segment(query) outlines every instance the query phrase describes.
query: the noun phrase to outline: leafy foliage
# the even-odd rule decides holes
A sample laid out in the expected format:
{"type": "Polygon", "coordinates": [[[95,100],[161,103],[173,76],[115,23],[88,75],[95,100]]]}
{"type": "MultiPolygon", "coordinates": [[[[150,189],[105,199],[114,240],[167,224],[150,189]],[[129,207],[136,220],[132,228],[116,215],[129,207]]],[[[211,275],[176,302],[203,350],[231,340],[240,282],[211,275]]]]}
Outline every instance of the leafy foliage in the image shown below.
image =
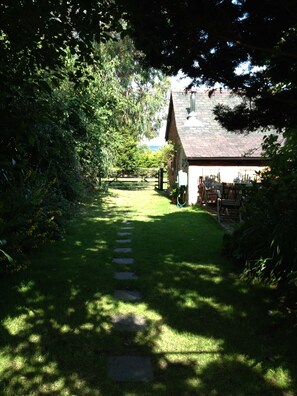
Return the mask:
{"type": "Polygon", "coordinates": [[[282,146],[277,142],[274,136],[267,137],[265,143],[266,155],[271,158],[268,169],[261,174],[261,184],[254,184],[250,191],[247,191],[247,200],[244,213],[245,220],[234,233],[232,237],[227,237],[225,247],[235,260],[245,267],[246,273],[250,276],[255,276],[262,279],[277,281],[287,281],[296,275],[297,267],[297,171],[297,148],[295,131],[286,134],[287,138],[286,144],[282,146]]]}
{"type": "MultiPolygon", "coordinates": [[[[92,45],[95,56],[91,64],[84,62],[77,54],[73,55],[68,47],[61,51],[59,60],[54,71],[47,68],[37,67],[37,62],[30,70],[30,74],[17,75],[18,65],[15,60],[15,70],[10,74],[9,83],[0,93],[0,102],[1,126],[3,133],[0,138],[0,189],[1,193],[0,206],[0,238],[7,241],[5,254],[1,254],[0,259],[8,266],[8,257],[12,256],[17,264],[22,256],[34,246],[47,240],[60,238],[63,227],[63,221],[80,197],[94,187],[116,164],[121,155],[121,150],[131,150],[127,138],[131,136],[133,147],[137,145],[143,135],[150,136],[154,134],[160,117],[153,114],[161,104],[165,86],[161,74],[147,71],[143,72],[133,53],[133,43],[128,39],[92,45]],[[133,83],[136,77],[147,83],[146,88],[134,88],[133,83]],[[129,50],[129,62],[123,55],[129,50]],[[148,108],[145,119],[143,108],[148,108]],[[160,96],[154,101],[154,92],[160,96]],[[151,128],[147,125],[155,122],[155,126],[151,128]]],[[[0,65],[5,70],[5,64],[0,65]]]]}
{"type": "Polygon", "coordinates": [[[163,168],[167,168],[168,160],[172,154],[173,148],[173,144],[168,142],[157,150],[152,150],[149,146],[143,145],[138,147],[137,156],[137,163],[139,168],[154,168],[158,169],[162,166],[163,168]]]}
{"type": "MultiPolygon", "coordinates": [[[[277,129],[296,127],[296,80],[297,70],[296,51],[297,47],[296,28],[297,3],[293,0],[287,0],[281,3],[277,0],[262,1],[248,0],[233,1],[201,0],[180,0],[173,2],[166,0],[142,1],[133,0],[120,2],[128,21],[128,31],[135,39],[137,47],[145,52],[147,62],[151,65],[162,68],[165,72],[175,74],[180,70],[194,79],[194,83],[204,83],[211,87],[218,82],[223,86],[227,86],[246,99],[244,103],[244,113],[249,115],[248,122],[243,122],[237,126],[241,129],[253,130],[259,127],[273,126],[277,129]]],[[[240,113],[236,110],[231,125],[240,113]]],[[[229,119],[233,110],[229,109],[229,119]]]]}
{"type": "Polygon", "coordinates": [[[138,165],[138,146],[143,138],[153,138],[157,134],[164,116],[161,112],[169,85],[169,83],[160,72],[151,68],[144,68],[142,64],[143,54],[135,50],[133,42],[128,37],[117,42],[108,42],[105,48],[102,44],[99,48],[102,61],[101,66],[108,65],[108,70],[104,68],[106,79],[106,84],[109,88],[109,91],[114,93],[115,105],[112,109],[113,117],[119,132],[117,136],[116,157],[116,166],[123,170],[129,171],[137,169],[138,165]]]}
{"type": "Polygon", "coordinates": [[[1,37],[2,44],[0,52],[4,67],[8,62],[14,69],[16,65],[23,74],[30,75],[36,66],[44,68],[48,66],[52,69],[63,62],[61,55],[67,46],[71,49],[71,52],[90,62],[93,58],[92,45],[93,41],[102,42],[111,38],[112,32],[120,29],[120,22],[115,2],[106,0],[81,2],[70,0],[66,2],[51,0],[45,2],[25,0],[21,2],[16,0],[3,0],[0,5],[1,37]]]}

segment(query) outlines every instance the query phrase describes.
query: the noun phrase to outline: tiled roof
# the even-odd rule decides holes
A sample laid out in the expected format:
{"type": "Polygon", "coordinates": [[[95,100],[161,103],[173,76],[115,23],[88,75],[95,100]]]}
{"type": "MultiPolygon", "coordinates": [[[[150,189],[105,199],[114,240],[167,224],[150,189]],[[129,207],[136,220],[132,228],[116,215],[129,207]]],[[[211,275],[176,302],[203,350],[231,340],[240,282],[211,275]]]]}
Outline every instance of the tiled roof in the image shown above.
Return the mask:
{"type": "Polygon", "coordinates": [[[228,105],[232,107],[240,103],[240,98],[230,94],[230,91],[216,91],[210,98],[206,90],[198,90],[196,93],[196,112],[199,125],[193,126],[189,126],[185,125],[190,109],[190,94],[183,92],[172,92],[172,101],[173,111],[170,112],[175,115],[177,131],[187,158],[195,158],[199,159],[204,158],[239,158],[243,157],[248,158],[259,158],[261,155],[261,145],[265,133],[261,132],[253,132],[247,135],[227,131],[215,120],[213,112],[214,107],[218,104],[228,105]]]}

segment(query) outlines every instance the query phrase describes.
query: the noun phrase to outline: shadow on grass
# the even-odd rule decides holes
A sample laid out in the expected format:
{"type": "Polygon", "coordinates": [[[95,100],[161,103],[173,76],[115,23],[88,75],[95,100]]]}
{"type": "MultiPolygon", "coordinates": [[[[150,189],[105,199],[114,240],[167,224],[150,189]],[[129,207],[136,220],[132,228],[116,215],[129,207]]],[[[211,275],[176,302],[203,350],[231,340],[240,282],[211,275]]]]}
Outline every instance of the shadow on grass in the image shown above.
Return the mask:
{"type": "Polygon", "coordinates": [[[161,218],[153,217],[153,221],[145,225],[139,224],[137,245],[141,245],[141,240],[146,240],[145,251],[139,259],[143,264],[143,288],[148,306],[161,315],[166,324],[179,333],[188,333],[216,340],[219,345],[219,353],[221,358],[206,365],[198,374],[200,386],[195,387],[197,394],[213,395],[271,395],[296,394],[296,383],[283,383],[281,388],[276,383],[284,373],[289,373],[294,382],[296,378],[296,355],[297,345],[294,328],[280,308],[277,290],[259,285],[247,285],[239,279],[238,275],[220,255],[221,245],[218,240],[218,226],[208,214],[199,211],[196,213],[179,211],[161,218]]]}
{"type": "MultiPolygon", "coordinates": [[[[28,271],[1,279],[1,331],[0,346],[1,392],[5,395],[190,395],[294,395],[295,383],[279,385],[274,378],[285,373],[296,379],[296,341],[290,327],[276,305],[278,291],[268,288],[243,284],[221,255],[222,231],[209,215],[199,211],[180,210],[161,216],[151,216],[149,221],[133,220],[133,253],[139,278],[136,288],[143,293],[143,304],[162,319],[151,320],[148,329],[142,333],[124,333],[116,331],[111,324],[111,317],[122,305],[113,298],[113,291],[119,284],[113,277],[115,266],[112,262],[116,234],[124,218],[136,216],[134,210],[129,205],[117,207],[107,195],[102,202],[99,198],[85,207],[80,218],[73,221],[64,240],[39,250],[34,256],[32,266],[28,271]],[[106,370],[108,357],[114,355],[133,355],[151,355],[154,367],[155,378],[152,383],[135,383],[115,384],[108,378],[106,370]],[[171,342],[167,347],[164,340],[171,331],[175,337],[186,334],[194,340],[180,349],[171,342]]],[[[133,282],[126,282],[127,288],[135,288],[133,282]]]]}

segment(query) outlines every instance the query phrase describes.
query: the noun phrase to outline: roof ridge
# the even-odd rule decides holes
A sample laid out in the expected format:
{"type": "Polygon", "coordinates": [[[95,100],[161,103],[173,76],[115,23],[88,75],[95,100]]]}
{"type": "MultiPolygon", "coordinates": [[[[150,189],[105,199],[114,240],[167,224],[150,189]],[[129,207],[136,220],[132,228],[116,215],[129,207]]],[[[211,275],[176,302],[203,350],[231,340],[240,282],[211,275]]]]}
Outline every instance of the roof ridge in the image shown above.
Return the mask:
{"type": "MultiPolygon", "coordinates": [[[[228,93],[236,93],[232,90],[230,89],[221,89],[223,90],[218,89],[213,93],[218,92],[219,94],[228,93]]],[[[187,94],[191,92],[190,88],[189,90],[183,89],[185,90],[177,90],[173,89],[172,91],[171,89],[171,93],[183,93],[187,94]]],[[[211,90],[212,89],[206,89],[200,88],[195,90],[196,94],[198,92],[203,92],[208,94],[211,90]]]]}

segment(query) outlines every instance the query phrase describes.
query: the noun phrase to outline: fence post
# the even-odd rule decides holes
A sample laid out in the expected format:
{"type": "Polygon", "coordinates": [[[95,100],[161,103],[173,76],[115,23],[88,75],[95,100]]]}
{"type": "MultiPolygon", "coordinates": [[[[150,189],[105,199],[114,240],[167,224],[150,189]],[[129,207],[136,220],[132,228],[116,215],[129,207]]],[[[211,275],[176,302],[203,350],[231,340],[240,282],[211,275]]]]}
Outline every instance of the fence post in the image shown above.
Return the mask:
{"type": "Polygon", "coordinates": [[[164,170],[163,168],[159,168],[158,175],[158,189],[159,191],[163,191],[163,184],[164,174],[164,170]]]}

